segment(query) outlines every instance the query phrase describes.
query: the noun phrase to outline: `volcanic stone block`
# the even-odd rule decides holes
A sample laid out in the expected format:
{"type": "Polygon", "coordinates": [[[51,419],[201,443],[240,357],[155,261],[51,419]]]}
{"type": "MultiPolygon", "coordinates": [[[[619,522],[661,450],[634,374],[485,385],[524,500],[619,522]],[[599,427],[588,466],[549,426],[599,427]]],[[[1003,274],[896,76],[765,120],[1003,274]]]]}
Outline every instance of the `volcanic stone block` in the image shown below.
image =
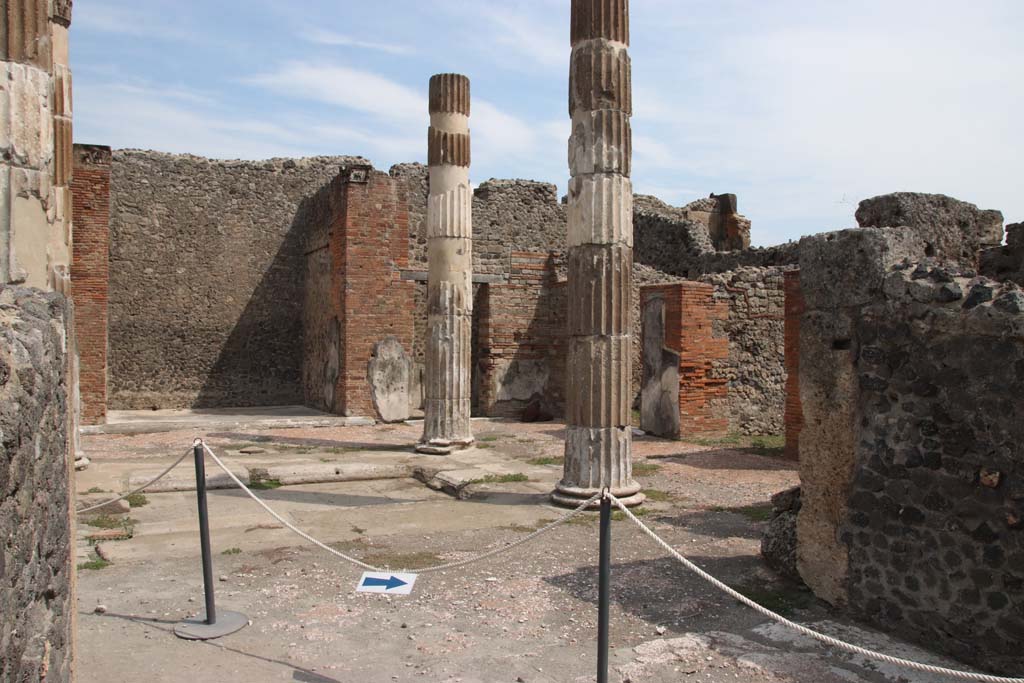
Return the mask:
{"type": "Polygon", "coordinates": [[[569,165],[581,174],[604,173],[619,173],[628,177],[631,172],[632,132],[628,115],[621,111],[613,110],[580,111],[573,117],[573,133],[569,145],[569,165]]]}
{"type": "Polygon", "coordinates": [[[590,336],[573,338],[569,342],[568,376],[568,417],[570,424],[588,427],[614,426],[620,428],[631,424],[630,398],[629,393],[620,391],[621,384],[630,380],[631,337],[627,336],[590,336]]]}
{"type": "Polygon", "coordinates": [[[411,362],[399,340],[395,337],[390,336],[375,344],[373,355],[368,364],[368,377],[371,388],[373,403],[381,420],[390,423],[403,421],[409,419],[411,362]]]}
{"type": "Polygon", "coordinates": [[[587,244],[610,245],[621,244],[633,248],[633,198],[632,185],[629,179],[619,174],[594,174],[574,177],[570,180],[568,202],[568,248],[587,244]]]}
{"type": "Polygon", "coordinates": [[[597,245],[583,245],[570,252],[568,259],[569,307],[568,312],[570,336],[601,335],[619,336],[631,334],[632,253],[627,247],[620,245],[610,248],[597,245]]]}
{"type": "Polygon", "coordinates": [[[603,110],[618,110],[629,117],[632,113],[631,66],[629,54],[625,47],[603,42],[594,41],[575,48],[571,58],[569,114],[574,117],[580,112],[603,110]]]}
{"type": "Polygon", "coordinates": [[[1003,216],[999,211],[981,210],[975,205],[943,195],[916,193],[894,193],[863,200],[857,209],[856,218],[860,227],[902,227],[918,234],[926,244],[927,256],[956,260],[976,266],[979,249],[1000,244],[1003,239],[1003,216]]]}

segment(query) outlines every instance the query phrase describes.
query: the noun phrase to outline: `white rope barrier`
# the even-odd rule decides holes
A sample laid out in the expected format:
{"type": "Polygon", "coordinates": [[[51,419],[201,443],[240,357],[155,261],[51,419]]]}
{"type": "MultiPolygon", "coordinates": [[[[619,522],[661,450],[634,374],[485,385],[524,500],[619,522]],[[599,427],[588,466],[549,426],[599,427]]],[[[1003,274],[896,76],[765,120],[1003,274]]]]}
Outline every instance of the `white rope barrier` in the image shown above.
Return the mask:
{"type": "Polygon", "coordinates": [[[118,502],[127,498],[135,494],[143,491],[154,484],[168,474],[193,452],[193,448],[189,448],[184,454],[162,472],[153,479],[145,484],[116,498],[99,504],[76,510],[76,514],[87,513],[118,502]]]}
{"type": "MultiPolygon", "coordinates": [[[[292,524],[263,501],[236,476],[204,442],[203,447],[213,460],[233,481],[242,490],[269,514],[287,528],[304,539],[331,554],[345,561],[365,569],[377,572],[390,570],[386,568],[374,567],[328,546],[292,524]]],[[[600,499],[600,493],[590,498],[568,514],[512,544],[486,552],[468,559],[430,567],[408,570],[420,574],[438,572],[468,565],[505,553],[534,540],[544,534],[566,523],[583,512],[590,505],[600,499]]]]}
{"type": "Polygon", "coordinates": [[[888,655],[854,645],[824,634],[792,621],[766,608],[750,599],[703,570],[681,554],[649,528],[639,519],[619,500],[612,493],[607,493],[608,498],[617,507],[648,536],[692,572],[731,597],[764,616],[804,635],[830,646],[879,661],[906,668],[933,674],[986,683],[1024,683],[1024,678],[1011,678],[957,670],[924,664],[888,655]]]}

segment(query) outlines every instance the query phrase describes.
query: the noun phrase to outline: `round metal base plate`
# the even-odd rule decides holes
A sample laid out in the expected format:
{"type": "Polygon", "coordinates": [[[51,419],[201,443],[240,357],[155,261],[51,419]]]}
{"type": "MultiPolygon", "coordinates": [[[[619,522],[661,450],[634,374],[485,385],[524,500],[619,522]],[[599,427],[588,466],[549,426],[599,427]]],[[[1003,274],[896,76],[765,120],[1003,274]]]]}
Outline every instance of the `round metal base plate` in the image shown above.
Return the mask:
{"type": "Polygon", "coordinates": [[[174,632],[178,637],[189,640],[209,640],[219,638],[236,632],[248,625],[248,617],[241,613],[223,610],[217,610],[217,621],[213,624],[205,624],[205,613],[199,615],[193,619],[188,619],[174,628],[174,632]]]}

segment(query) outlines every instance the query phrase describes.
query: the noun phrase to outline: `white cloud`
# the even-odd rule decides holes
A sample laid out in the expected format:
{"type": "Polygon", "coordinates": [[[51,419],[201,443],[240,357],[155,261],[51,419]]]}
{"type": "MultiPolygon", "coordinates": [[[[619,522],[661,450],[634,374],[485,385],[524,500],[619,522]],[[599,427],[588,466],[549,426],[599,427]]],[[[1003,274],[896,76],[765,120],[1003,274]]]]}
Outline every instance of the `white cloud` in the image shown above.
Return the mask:
{"type": "Polygon", "coordinates": [[[301,99],[316,101],[347,109],[375,115],[392,122],[425,122],[427,115],[427,98],[422,94],[387,78],[370,72],[339,65],[326,65],[297,61],[288,63],[270,72],[246,78],[243,82],[264,88],[272,92],[301,99]]]}
{"type": "Polygon", "coordinates": [[[322,29],[313,28],[302,33],[301,37],[310,42],[321,45],[351,47],[378,51],[396,55],[406,55],[414,53],[412,46],[367,41],[356,39],[349,36],[322,29]]]}

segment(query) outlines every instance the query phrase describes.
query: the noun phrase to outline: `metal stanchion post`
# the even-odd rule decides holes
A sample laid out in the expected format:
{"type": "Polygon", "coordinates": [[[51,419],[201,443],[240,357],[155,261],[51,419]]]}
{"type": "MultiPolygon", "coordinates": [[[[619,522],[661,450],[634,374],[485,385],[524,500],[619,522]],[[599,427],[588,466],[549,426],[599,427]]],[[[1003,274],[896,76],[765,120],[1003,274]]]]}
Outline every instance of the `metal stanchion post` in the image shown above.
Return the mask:
{"type": "Polygon", "coordinates": [[[599,586],[598,645],[598,662],[597,683],[608,683],[609,631],[610,578],[611,538],[611,502],[609,498],[602,496],[600,510],[599,586]]]}
{"type": "Polygon", "coordinates": [[[205,600],[205,614],[200,618],[186,620],[174,629],[176,635],[182,638],[192,640],[210,640],[234,633],[248,624],[248,618],[239,612],[223,611],[219,616],[216,612],[213,579],[213,567],[210,540],[208,510],[207,504],[204,445],[197,439],[194,450],[198,512],[205,600]]]}

